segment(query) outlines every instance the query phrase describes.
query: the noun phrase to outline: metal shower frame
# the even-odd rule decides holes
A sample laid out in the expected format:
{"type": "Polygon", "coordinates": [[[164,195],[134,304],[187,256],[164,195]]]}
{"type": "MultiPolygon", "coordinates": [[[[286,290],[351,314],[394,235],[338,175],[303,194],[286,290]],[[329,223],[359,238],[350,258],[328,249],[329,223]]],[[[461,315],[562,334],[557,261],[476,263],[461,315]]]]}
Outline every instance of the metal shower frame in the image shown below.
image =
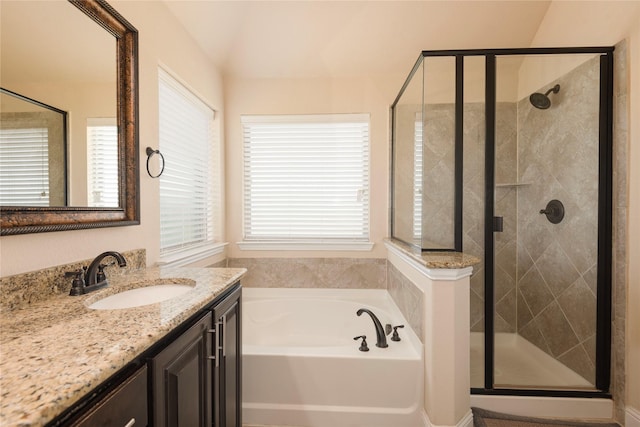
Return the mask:
{"type": "MultiPolygon", "coordinates": [[[[484,317],[485,321],[484,344],[485,355],[484,388],[471,388],[471,394],[535,396],[576,397],[599,397],[610,398],[611,369],[612,239],[612,177],[613,161],[612,157],[613,125],[613,46],[601,47],[575,47],[422,51],[390,108],[391,143],[390,158],[394,158],[395,108],[422,62],[429,57],[454,57],[456,66],[455,122],[454,199],[454,247],[446,250],[462,252],[463,192],[463,129],[464,89],[464,57],[485,56],[485,195],[484,262],[485,272],[484,317]],[[494,234],[497,225],[494,217],[495,199],[494,195],[495,181],[496,69],[496,58],[502,56],[527,55],[552,55],[557,54],[600,54],[599,147],[597,292],[596,351],[596,372],[595,391],[567,389],[515,388],[496,388],[494,382],[494,314],[495,310],[494,291],[494,234]]],[[[390,233],[394,237],[393,211],[394,191],[394,164],[391,160],[390,181],[390,233]]],[[[419,247],[424,253],[430,250],[419,247]]],[[[412,242],[404,242],[413,246],[412,242]]]]}

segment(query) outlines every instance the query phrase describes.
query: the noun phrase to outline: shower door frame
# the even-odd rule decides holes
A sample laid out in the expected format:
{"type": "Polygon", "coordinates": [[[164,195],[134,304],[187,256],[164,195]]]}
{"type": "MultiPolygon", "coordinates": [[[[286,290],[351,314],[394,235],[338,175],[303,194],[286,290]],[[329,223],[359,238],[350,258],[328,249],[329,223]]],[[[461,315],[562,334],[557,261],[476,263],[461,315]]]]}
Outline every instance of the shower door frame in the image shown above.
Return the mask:
{"type": "Polygon", "coordinates": [[[614,47],[579,47],[577,48],[548,48],[502,49],[488,50],[481,53],[485,58],[485,122],[485,236],[484,259],[485,274],[484,317],[485,324],[484,339],[484,388],[471,388],[472,394],[570,397],[599,397],[612,398],[609,391],[611,376],[611,306],[612,300],[611,277],[612,247],[612,128],[613,114],[612,110],[613,78],[613,55],[614,47]],[[494,223],[495,211],[495,148],[496,100],[496,58],[501,56],[516,55],[552,55],[555,54],[600,54],[599,123],[598,216],[596,337],[595,390],[555,389],[536,387],[522,389],[495,387],[494,378],[494,332],[494,315],[495,311],[494,288],[494,264],[495,260],[494,235],[496,231],[494,223]]]}
{"type": "MultiPolygon", "coordinates": [[[[391,140],[390,155],[393,160],[394,145],[395,107],[421,63],[429,57],[454,57],[456,62],[455,129],[455,222],[455,251],[462,251],[462,218],[463,128],[464,101],[463,94],[465,57],[485,57],[485,150],[484,277],[484,388],[471,388],[471,394],[568,397],[598,397],[611,398],[610,388],[611,376],[612,254],[612,196],[613,92],[613,46],[600,47],[572,47],[452,50],[422,51],[391,108],[391,140]],[[550,55],[557,54],[592,54],[600,56],[598,212],[596,339],[595,390],[558,389],[546,388],[496,388],[494,381],[494,314],[495,310],[494,291],[494,235],[496,231],[495,216],[495,159],[496,89],[496,58],[503,56],[550,55]]],[[[394,165],[392,160],[391,164],[390,219],[390,230],[393,237],[394,165]]],[[[425,252],[430,250],[420,247],[425,252]]]]}

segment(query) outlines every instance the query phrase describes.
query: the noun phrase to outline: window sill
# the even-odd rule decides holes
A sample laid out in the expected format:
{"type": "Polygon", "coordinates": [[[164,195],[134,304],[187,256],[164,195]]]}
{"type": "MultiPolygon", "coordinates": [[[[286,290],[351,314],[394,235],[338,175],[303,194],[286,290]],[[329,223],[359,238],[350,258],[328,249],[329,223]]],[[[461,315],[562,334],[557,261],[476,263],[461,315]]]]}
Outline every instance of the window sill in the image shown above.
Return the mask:
{"type": "Polygon", "coordinates": [[[221,253],[223,252],[228,243],[218,243],[210,244],[188,249],[169,252],[161,255],[157,265],[162,266],[181,267],[221,253]]]}
{"type": "Polygon", "coordinates": [[[373,242],[316,242],[310,241],[306,242],[262,241],[244,241],[236,243],[240,250],[273,251],[299,250],[316,251],[372,251],[374,244],[373,242]]]}

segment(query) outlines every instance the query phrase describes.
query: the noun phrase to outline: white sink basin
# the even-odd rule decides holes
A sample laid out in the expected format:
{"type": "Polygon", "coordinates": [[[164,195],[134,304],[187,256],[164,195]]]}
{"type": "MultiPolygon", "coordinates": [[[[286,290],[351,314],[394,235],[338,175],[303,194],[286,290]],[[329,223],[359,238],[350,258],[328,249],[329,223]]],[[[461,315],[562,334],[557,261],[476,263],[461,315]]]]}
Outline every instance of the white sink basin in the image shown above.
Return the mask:
{"type": "Polygon", "coordinates": [[[154,285],[137,288],[125,291],[106,297],[94,302],[87,307],[91,309],[102,310],[131,308],[158,303],[184,294],[193,289],[193,286],[181,284],[161,284],[159,285],[154,285]]]}

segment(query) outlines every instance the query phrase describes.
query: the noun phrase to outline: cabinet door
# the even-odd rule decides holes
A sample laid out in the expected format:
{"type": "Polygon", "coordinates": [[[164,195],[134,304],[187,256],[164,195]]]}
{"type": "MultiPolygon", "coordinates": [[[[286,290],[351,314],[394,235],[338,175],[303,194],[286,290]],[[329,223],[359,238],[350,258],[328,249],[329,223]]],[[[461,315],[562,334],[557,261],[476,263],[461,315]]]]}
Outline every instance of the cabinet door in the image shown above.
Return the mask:
{"type": "Polygon", "coordinates": [[[211,427],[211,364],[209,358],[211,354],[211,312],[207,314],[169,345],[151,361],[152,365],[153,386],[153,415],[155,427],[211,427]]]}
{"type": "Polygon", "coordinates": [[[213,308],[213,312],[216,332],[214,342],[217,347],[214,366],[214,385],[213,389],[214,399],[214,427],[238,427],[242,426],[241,417],[241,351],[242,347],[241,334],[241,306],[240,302],[241,288],[239,288],[213,308]]]}
{"type": "Polygon", "coordinates": [[[102,400],[92,406],[90,410],[79,419],[71,424],[72,427],[147,427],[147,369],[144,365],[142,368],[125,380],[102,400]]]}

